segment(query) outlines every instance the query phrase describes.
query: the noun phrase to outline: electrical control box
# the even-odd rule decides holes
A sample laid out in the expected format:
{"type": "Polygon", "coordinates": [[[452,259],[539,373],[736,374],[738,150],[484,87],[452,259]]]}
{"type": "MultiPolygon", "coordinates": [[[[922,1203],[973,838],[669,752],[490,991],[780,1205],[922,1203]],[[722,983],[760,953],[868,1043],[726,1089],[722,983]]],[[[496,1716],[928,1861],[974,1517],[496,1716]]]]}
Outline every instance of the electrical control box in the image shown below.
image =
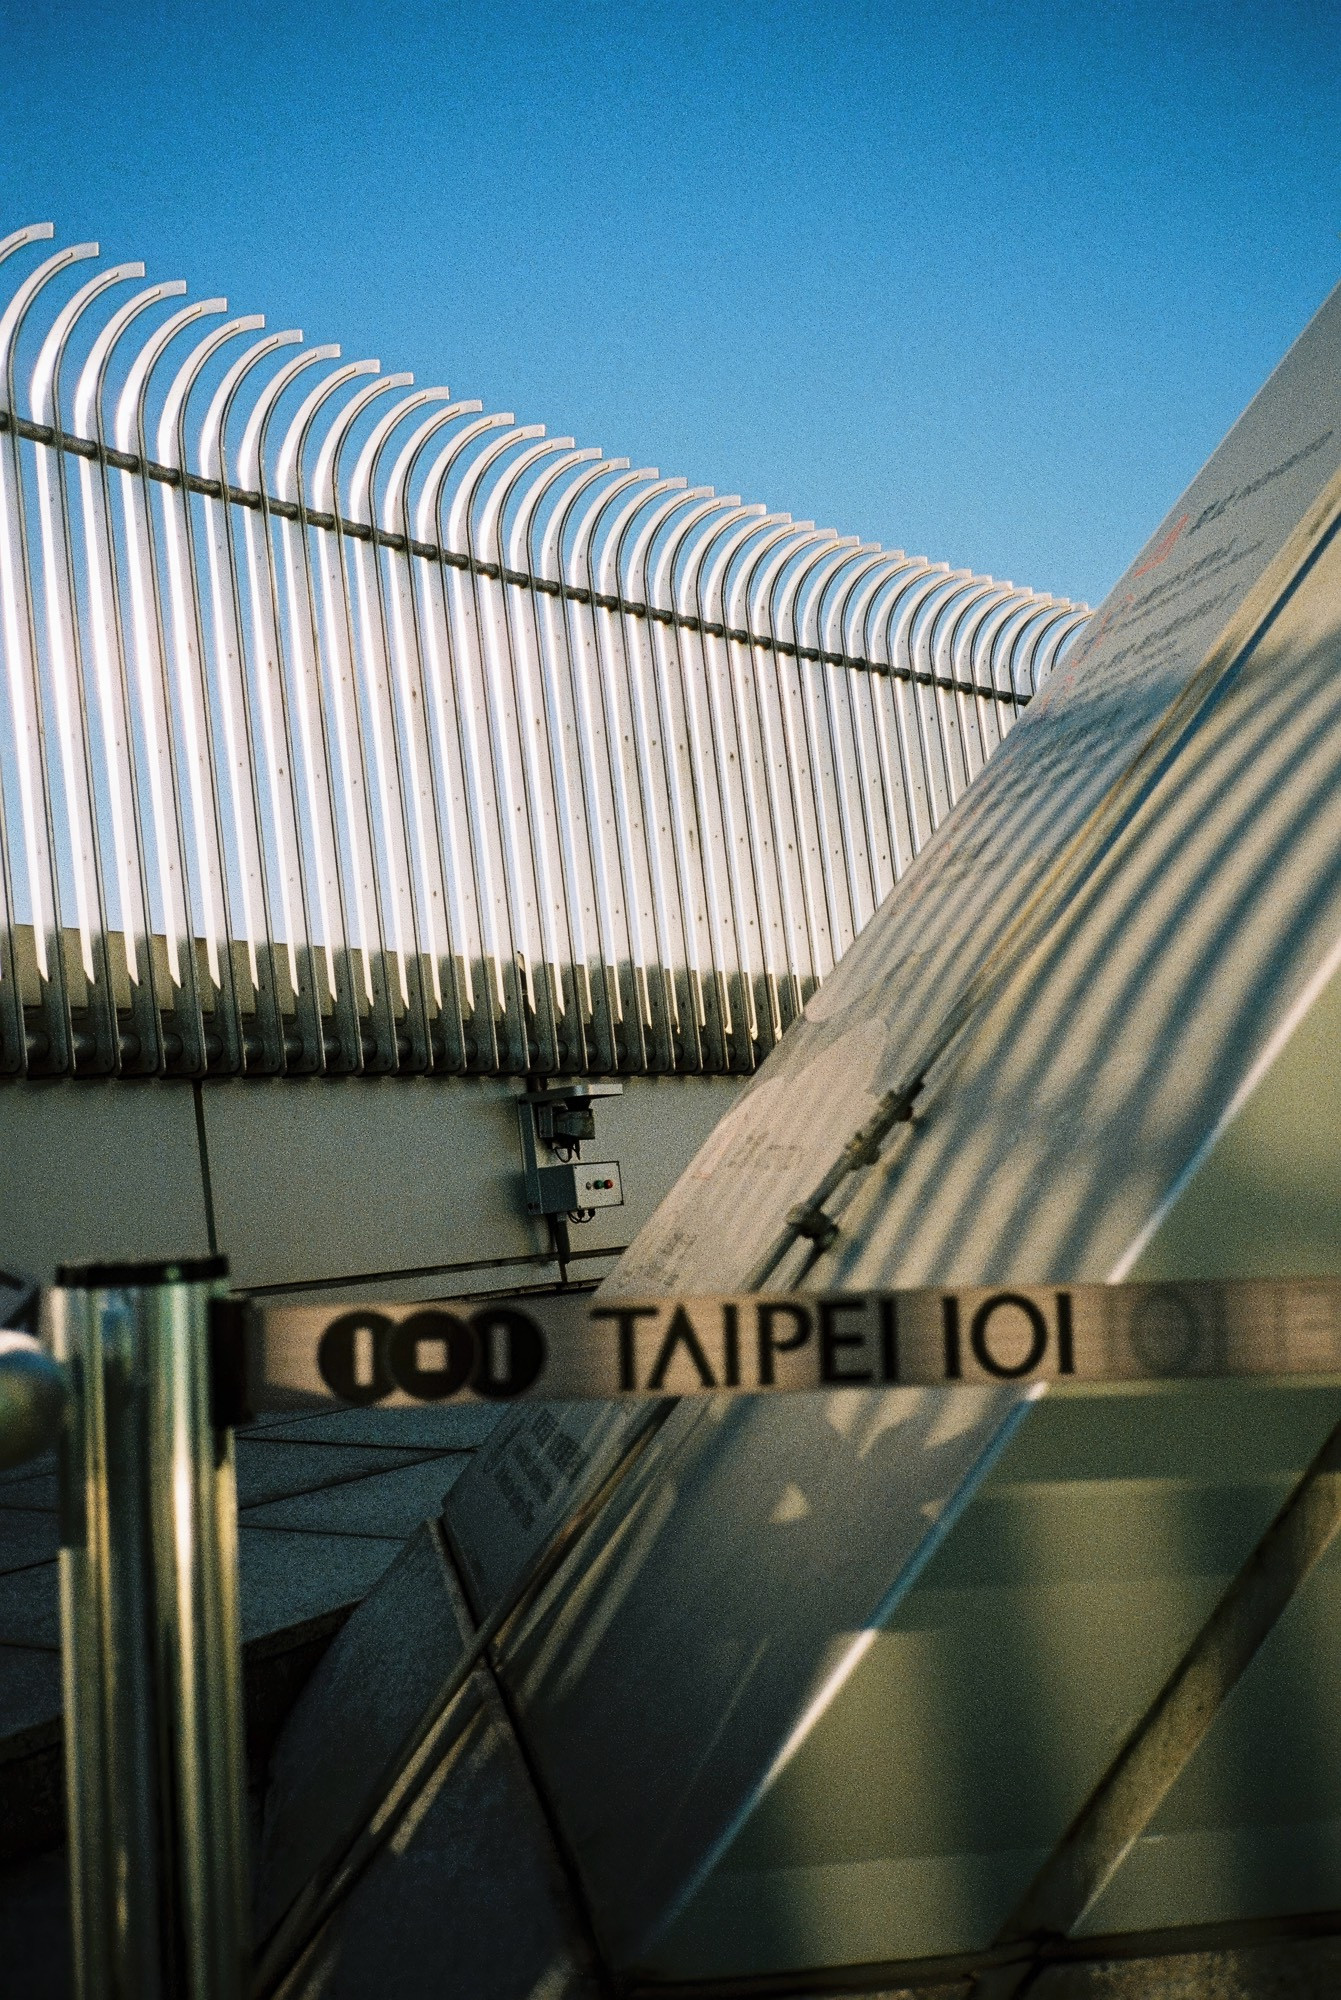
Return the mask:
{"type": "Polygon", "coordinates": [[[596,1209],[623,1205],[624,1197],[619,1162],[582,1160],[582,1144],[595,1138],[595,1107],[600,1100],[622,1094],[621,1082],[582,1082],[549,1084],[522,1094],[518,1100],[526,1209],[531,1216],[564,1217],[576,1223],[588,1219],[596,1209]]]}
{"type": "Polygon", "coordinates": [[[578,1161],[537,1167],[533,1185],[528,1185],[528,1211],[534,1214],[556,1214],[622,1205],[624,1199],[619,1164],[613,1161],[599,1162],[578,1161]]]}

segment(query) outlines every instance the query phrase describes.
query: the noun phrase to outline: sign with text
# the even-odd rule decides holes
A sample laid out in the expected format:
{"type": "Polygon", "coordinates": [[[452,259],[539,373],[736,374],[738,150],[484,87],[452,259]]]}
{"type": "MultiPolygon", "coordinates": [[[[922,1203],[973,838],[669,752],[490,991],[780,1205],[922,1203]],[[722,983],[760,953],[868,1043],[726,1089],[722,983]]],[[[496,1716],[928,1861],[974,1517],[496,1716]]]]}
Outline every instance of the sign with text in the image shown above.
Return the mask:
{"type": "Polygon", "coordinates": [[[1337,679],[1331,631],[1336,582],[1311,570],[1341,511],[1341,286],[1143,548],[1052,675],[628,1248],[606,1289],[635,1298],[741,1285],[889,1091],[903,1091],[934,1057],[964,995],[984,978],[977,1011],[956,1029],[954,1066],[943,1065],[886,1153],[899,1159],[870,1208],[849,1212],[819,1283],[858,1289],[949,1266],[1025,1280],[1051,1265],[1111,1277],[1212,1127],[1236,1085],[1339,935],[1331,885],[1341,728],[1331,706],[1337,679]],[[1061,922],[1085,886],[1100,880],[1084,922],[1061,922]],[[995,951],[1020,976],[987,975],[995,951]],[[1124,830],[1140,805],[1142,838],[1124,830]]]}
{"type": "Polygon", "coordinates": [[[613,1301],[559,1298],[449,1305],[361,1306],[344,1311],[302,1306],[252,1309],[247,1338],[250,1405],[266,1410],[324,1401],[353,1406],[459,1400],[561,1400],[923,1386],[944,1387],[1091,1381],[1161,1381],[1243,1375],[1341,1374],[1341,1281],[1302,1281],[939,1289],[825,1295],[757,1294],[613,1301]]]}

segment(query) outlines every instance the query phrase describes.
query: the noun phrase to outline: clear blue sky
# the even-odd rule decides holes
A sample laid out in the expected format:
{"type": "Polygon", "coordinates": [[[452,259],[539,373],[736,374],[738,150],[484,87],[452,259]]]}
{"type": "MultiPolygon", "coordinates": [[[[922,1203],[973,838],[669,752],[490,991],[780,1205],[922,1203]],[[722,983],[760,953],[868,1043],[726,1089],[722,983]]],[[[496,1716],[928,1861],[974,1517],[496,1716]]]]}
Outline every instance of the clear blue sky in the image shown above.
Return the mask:
{"type": "Polygon", "coordinates": [[[489,4],[60,4],[0,0],[0,229],[51,218],[62,240],[95,234],[106,250],[309,332],[605,448],[873,539],[1097,601],[1341,273],[1341,5],[1243,5],[823,5],[489,4]]]}

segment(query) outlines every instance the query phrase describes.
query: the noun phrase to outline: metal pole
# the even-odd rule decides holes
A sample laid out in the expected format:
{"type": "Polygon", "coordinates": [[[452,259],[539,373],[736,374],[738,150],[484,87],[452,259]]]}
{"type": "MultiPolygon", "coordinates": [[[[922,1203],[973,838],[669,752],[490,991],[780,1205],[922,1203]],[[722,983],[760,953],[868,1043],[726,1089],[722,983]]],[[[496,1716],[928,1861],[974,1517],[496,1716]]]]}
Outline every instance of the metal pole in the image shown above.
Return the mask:
{"type": "Polygon", "coordinates": [[[50,1301],[50,1345],[69,1376],[69,1414],[61,1455],[61,1610],[74,1959],[79,2000],[238,2000],[244,1988],[247,1938],[241,1662],[237,1591],[237,1516],[230,1412],[221,1405],[211,1345],[211,1302],[221,1291],[227,1263],[218,1258],[171,1264],[109,1264],[62,1268],[50,1301]]]}

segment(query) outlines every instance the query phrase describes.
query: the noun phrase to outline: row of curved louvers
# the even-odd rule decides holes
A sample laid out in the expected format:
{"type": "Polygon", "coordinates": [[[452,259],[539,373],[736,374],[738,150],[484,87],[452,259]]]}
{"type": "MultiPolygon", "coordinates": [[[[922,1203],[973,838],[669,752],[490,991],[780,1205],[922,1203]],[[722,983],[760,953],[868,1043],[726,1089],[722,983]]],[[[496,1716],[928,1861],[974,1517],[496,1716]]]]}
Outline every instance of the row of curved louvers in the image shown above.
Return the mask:
{"type": "Polygon", "coordinates": [[[0,587],[5,689],[0,712],[0,1072],[66,1074],[747,1070],[762,1058],[992,752],[1084,616],[1084,607],[855,541],[645,470],[360,362],[207,300],[174,306],[180,282],[136,288],[143,266],[97,267],[92,243],[47,253],[48,224],[0,239],[11,294],[0,316],[0,587]]]}

